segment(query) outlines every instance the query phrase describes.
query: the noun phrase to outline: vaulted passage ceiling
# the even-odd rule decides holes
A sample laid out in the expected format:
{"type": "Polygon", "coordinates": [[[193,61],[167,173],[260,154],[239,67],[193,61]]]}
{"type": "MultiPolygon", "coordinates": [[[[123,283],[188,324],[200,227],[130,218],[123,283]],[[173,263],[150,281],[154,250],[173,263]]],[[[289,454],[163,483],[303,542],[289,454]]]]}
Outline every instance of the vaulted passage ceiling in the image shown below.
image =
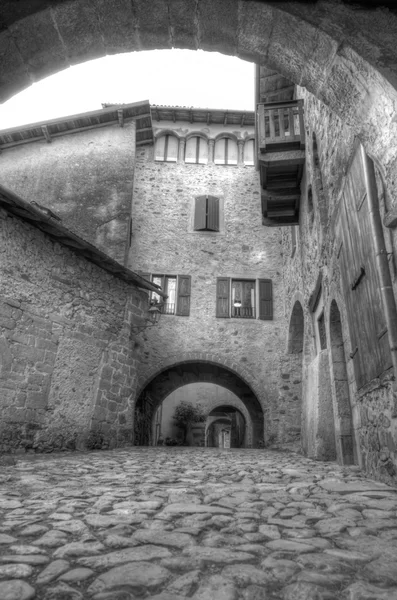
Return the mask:
{"type": "Polygon", "coordinates": [[[186,0],[182,2],[159,0],[150,3],[150,11],[146,0],[80,0],[60,1],[53,0],[15,1],[9,0],[0,4],[0,101],[3,101],[35,81],[74,64],[109,54],[132,51],[171,48],[200,49],[234,55],[259,64],[266,64],[292,82],[306,88],[334,111],[351,126],[370,154],[387,169],[397,161],[397,149],[393,143],[397,133],[393,118],[397,101],[397,62],[396,57],[397,15],[386,9],[361,10],[358,4],[328,1],[316,2],[261,2],[253,0],[186,0]]]}

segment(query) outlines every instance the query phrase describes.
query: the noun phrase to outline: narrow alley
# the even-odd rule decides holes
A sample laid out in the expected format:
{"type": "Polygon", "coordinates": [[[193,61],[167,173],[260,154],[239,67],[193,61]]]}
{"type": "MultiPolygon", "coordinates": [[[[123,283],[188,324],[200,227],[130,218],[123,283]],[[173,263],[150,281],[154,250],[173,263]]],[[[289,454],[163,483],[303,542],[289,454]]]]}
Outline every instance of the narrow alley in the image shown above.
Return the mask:
{"type": "Polygon", "coordinates": [[[159,600],[335,600],[397,599],[397,490],[369,479],[356,467],[341,467],[334,463],[317,462],[288,451],[199,448],[137,448],[76,454],[38,455],[18,459],[16,465],[3,467],[0,476],[0,600],[91,600],[148,598],[159,600]]]}

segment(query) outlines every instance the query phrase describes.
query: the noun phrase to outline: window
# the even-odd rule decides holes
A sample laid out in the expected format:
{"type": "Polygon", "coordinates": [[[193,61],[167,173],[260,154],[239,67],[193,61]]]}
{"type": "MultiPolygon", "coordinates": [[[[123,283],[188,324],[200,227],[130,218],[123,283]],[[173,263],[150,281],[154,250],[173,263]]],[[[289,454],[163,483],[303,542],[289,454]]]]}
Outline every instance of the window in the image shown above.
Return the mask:
{"type": "Polygon", "coordinates": [[[189,138],[186,143],[185,152],[185,163],[206,164],[208,161],[208,144],[207,140],[202,138],[198,136],[194,136],[189,138]]]}
{"type": "Polygon", "coordinates": [[[219,198],[208,195],[195,197],[194,231],[212,231],[219,232],[219,198]]]}
{"type": "Polygon", "coordinates": [[[254,141],[255,140],[251,139],[245,142],[244,149],[244,164],[247,165],[253,165],[255,164],[254,155],[254,141]]]}
{"type": "Polygon", "coordinates": [[[172,135],[167,134],[157,138],[155,145],[155,161],[173,162],[177,162],[178,156],[178,152],[179,142],[178,138],[172,135]]]}
{"type": "Polygon", "coordinates": [[[268,279],[251,280],[247,279],[217,278],[217,285],[216,316],[220,318],[227,318],[231,317],[235,318],[252,319],[258,318],[262,320],[272,320],[273,314],[272,281],[268,279]]]}
{"type": "MultiPolygon", "coordinates": [[[[143,272],[142,276],[160,286],[168,296],[160,311],[164,314],[182,316],[189,316],[190,312],[191,277],[186,275],[173,275],[155,274],[151,275],[143,272]]],[[[150,301],[163,302],[163,299],[155,292],[150,292],[150,301]]]]}
{"type": "Polygon", "coordinates": [[[237,142],[234,140],[226,137],[217,140],[215,144],[215,149],[214,160],[215,164],[232,165],[237,165],[238,155],[237,142]]]}

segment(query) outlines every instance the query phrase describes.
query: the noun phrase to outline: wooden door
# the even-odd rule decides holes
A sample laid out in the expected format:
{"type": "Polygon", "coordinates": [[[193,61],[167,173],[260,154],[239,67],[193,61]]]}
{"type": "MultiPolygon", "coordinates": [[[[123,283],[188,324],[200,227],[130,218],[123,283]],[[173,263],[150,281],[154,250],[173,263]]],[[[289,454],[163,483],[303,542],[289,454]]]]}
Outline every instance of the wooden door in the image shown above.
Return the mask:
{"type": "Polygon", "coordinates": [[[348,174],[342,200],[339,227],[342,239],[342,245],[339,256],[343,289],[347,307],[349,328],[352,347],[352,356],[358,390],[391,366],[391,356],[388,343],[387,329],[381,302],[379,278],[376,267],[374,246],[370,224],[366,189],[360,152],[357,150],[348,174]]]}

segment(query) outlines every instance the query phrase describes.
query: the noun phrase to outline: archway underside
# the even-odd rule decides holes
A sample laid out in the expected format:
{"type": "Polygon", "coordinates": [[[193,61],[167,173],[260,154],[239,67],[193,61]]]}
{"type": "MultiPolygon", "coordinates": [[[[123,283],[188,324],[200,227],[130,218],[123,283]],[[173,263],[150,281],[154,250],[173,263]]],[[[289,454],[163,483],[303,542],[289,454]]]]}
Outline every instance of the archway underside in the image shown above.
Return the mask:
{"type": "Polygon", "coordinates": [[[195,383],[211,383],[225,388],[234,393],[242,402],[246,408],[252,422],[252,447],[258,447],[264,436],[264,417],[262,408],[256,396],[249,386],[235,373],[220,365],[207,362],[188,362],[174,365],[167,368],[158,374],[144,387],[137,400],[135,412],[135,445],[150,445],[150,429],[153,416],[160,405],[167,396],[180,387],[195,383]]]}

